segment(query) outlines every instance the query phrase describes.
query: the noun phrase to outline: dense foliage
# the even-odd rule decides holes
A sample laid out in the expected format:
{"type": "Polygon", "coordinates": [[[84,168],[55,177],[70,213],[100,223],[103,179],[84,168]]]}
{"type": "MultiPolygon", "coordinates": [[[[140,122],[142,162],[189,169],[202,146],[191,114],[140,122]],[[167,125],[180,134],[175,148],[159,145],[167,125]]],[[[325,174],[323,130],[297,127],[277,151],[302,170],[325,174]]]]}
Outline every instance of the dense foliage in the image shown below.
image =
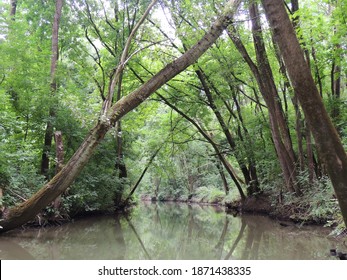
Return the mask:
{"type": "MultiPolygon", "coordinates": [[[[338,207],[325,167],[320,160],[310,133],[288,80],[269,29],[261,16],[266,53],[278,93],[278,101],[283,113],[295,156],[294,190],[285,180],[273,138],[273,128],[270,124],[271,112],[261,93],[254,74],[230,36],[225,33],[218,41],[194,66],[177,76],[163,87],[149,100],[130,113],[110,132],[79,177],[63,196],[61,209],[47,209],[47,213],[58,212],[73,215],[87,211],[108,211],[126,197],[145,169],[145,174],[134,196],[162,200],[178,200],[229,204],[240,199],[240,194],[234,184],[239,184],[247,195],[266,194],[274,207],[302,220],[342,222],[338,207]]],[[[55,131],[62,131],[65,159],[70,158],[97,119],[114,73],[133,28],[146,9],[150,1],[129,0],[125,1],[68,0],[64,3],[59,34],[59,58],[56,77],[57,88],[53,95],[50,85],[51,31],[54,14],[54,1],[16,1],[16,14],[11,13],[10,1],[1,2],[0,35],[0,171],[1,205],[3,209],[25,200],[40,188],[45,181],[54,176],[56,166],[54,142],[49,148],[50,168],[48,175],[40,172],[46,126],[48,122],[52,123],[55,131]]],[[[195,43],[221,11],[224,1],[184,0],[158,2],[130,44],[130,56],[114,97],[115,101],[128,94],[195,43]]],[[[343,142],[347,149],[346,31],[347,7],[345,1],[300,1],[300,10],[290,11],[318,88],[343,142]]],[[[257,56],[254,44],[248,4],[243,4],[230,30],[242,43],[250,58],[257,64],[257,56]]]]}

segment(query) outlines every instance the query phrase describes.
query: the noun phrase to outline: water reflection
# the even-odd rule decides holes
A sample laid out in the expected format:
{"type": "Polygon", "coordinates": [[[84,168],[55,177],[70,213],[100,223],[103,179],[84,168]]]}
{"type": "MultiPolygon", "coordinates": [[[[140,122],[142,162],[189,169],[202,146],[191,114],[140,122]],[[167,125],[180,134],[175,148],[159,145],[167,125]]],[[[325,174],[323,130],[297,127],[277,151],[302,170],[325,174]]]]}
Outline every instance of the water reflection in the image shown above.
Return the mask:
{"type": "Polygon", "coordinates": [[[299,228],[295,226],[283,227],[278,223],[266,217],[245,215],[238,217],[225,214],[224,209],[196,205],[176,204],[158,204],[144,203],[135,208],[130,216],[102,217],[94,217],[81,220],[55,228],[35,229],[20,231],[12,231],[0,237],[0,259],[223,259],[227,260],[234,259],[332,259],[329,255],[329,249],[341,246],[336,240],[327,238],[327,231],[319,227],[309,227],[299,228]]]}

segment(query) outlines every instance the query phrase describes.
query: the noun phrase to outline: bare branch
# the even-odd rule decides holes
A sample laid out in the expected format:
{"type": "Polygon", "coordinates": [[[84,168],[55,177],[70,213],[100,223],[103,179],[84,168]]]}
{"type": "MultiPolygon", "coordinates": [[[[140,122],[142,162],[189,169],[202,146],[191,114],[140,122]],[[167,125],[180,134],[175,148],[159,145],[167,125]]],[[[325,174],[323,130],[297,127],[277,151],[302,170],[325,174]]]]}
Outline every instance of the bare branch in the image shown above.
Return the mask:
{"type": "Polygon", "coordinates": [[[94,30],[96,34],[100,40],[102,44],[109,52],[113,57],[116,57],[116,55],[109,45],[106,43],[100,31],[94,21],[91,13],[89,5],[87,1],[85,1],[85,2],[87,9],[87,16],[92,25],[94,30]]]}
{"type": "Polygon", "coordinates": [[[131,43],[136,33],[148,15],[153,6],[156,4],[157,0],[153,0],[150,4],[141,18],[132,30],[128,38],[124,48],[118,65],[114,74],[113,75],[112,80],[110,84],[108,94],[106,99],[103,105],[102,111],[102,115],[105,115],[107,111],[111,106],[112,105],[112,101],[115,90],[115,88],[119,81],[121,74],[123,71],[128,60],[129,51],[131,43]]]}
{"type": "Polygon", "coordinates": [[[86,27],[85,29],[85,35],[88,41],[92,46],[94,49],[97,56],[97,58],[96,58],[92,56],[95,62],[96,62],[100,69],[102,73],[102,81],[101,85],[94,77],[94,80],[96,83],[99,89],[101,97],[103,101],[106,99],[104,95],[105,83],[105,72],[103,67],[101,63],[101,57],[97,48],[88,35],[88,31],[86,27]]]}

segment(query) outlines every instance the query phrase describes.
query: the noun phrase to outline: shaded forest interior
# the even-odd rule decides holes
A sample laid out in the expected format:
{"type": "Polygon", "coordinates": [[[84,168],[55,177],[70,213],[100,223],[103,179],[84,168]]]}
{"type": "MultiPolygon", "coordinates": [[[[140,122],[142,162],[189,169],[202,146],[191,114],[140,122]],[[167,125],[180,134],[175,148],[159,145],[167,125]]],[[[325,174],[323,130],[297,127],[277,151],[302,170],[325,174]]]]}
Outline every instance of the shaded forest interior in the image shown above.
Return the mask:
{"type": "Polygon", "coordinates": [[[32,220],[36,224],[59,223],[79,214],[119,210],[140,199],[211,203],[269,213],[299,221],[323,223],[334,226],[336,233],[342,233],[347,222],[347,69],[346,65],[347,3],[341,0],[333,1],[242,1],[238,0],[222,1],[200,0],[178,1],[103,1],[91,0],[21,1],[11,0],[0,3],[0,202],[1,212],[0,231],[7,231],[32,220]]]}

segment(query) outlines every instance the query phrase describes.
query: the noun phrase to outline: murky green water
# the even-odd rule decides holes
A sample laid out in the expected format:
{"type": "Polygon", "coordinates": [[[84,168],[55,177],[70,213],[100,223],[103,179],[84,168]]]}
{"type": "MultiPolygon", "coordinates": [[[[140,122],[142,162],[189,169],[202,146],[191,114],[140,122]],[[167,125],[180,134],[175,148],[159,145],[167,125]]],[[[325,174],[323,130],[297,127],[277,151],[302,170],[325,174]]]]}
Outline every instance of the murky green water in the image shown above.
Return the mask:
{"type": "Polygon", "coordinates": [[[329,248],[343,248],[343,244],[336,240],[328,237],[329,230],[319,227],[302,227],[290,226],[284,227],[267,217],[244,215],[240,217],[234,217],[212,207],[189,206],[184,204],[142,204],[135,208],[130,217],[94,217],[80,220],[55,228],[14,231],[0,237],[0,259],[147,259],[283,259],[335,259],[329,256],[329,248]]]}

